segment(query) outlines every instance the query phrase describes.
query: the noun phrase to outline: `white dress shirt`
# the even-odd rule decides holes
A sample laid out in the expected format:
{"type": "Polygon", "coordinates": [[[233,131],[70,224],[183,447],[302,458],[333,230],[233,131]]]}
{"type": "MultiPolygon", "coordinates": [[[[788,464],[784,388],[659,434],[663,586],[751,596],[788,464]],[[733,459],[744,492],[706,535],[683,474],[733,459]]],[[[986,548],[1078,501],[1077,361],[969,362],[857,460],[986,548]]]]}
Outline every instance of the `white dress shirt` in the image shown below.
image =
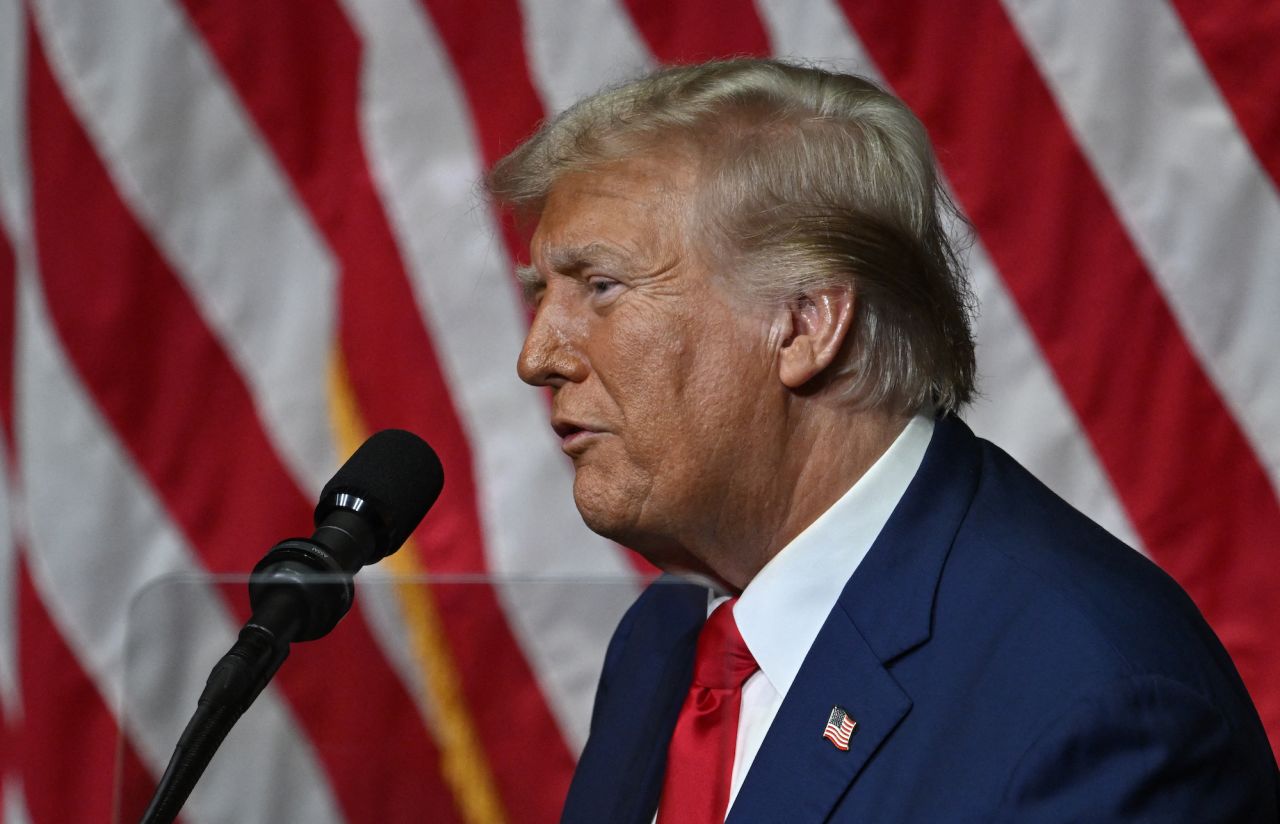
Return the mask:
{"type": "MultiPolygon", "coordinates": [[[[934,424],[930,417],[914,417],[881,457],[845,493],[766,564],[743,591],[734,609],[735,621],[744,640],[760,668],[743,686],[729,801],[730,810],[766,734],[817,635],[846,584],[871,547],[916,474],[932,436],[934,424]]],[[[708,615],[731,596],[723,594],[709,597],[708,615]]]]}
{"type": "MultiPolygon", "coordinates": [[[[730,808],[772,722],[819,631],[847,583],[888,520],[920,466],[935,425],[931,418],[920,416],[913,418],[892,445],[851,488],[762,568],[743,591],[734,609],[737,626],[760,668],[743,686],[730,793],[730,808]]],[[[708,613],[729,596],[722,596],[710,600],[708,613]]]]}

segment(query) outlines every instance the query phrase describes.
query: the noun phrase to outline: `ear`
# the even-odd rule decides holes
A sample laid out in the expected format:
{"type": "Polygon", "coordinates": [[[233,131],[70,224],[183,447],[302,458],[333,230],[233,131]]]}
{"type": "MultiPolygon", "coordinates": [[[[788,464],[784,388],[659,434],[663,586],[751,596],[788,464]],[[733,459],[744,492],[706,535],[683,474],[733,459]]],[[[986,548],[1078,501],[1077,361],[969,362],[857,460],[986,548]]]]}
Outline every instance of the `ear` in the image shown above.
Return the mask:
{"type": "Polygon", "coordinates": [[[779,319],[786,328],[779,349],[779,376],[784,386],[796,390],[817,376],[835,360],[852,325],[854,298],[852,288],[845,286],[834,286],[811,291],[794,300],[783,310],[787,316],[779,319]]]}

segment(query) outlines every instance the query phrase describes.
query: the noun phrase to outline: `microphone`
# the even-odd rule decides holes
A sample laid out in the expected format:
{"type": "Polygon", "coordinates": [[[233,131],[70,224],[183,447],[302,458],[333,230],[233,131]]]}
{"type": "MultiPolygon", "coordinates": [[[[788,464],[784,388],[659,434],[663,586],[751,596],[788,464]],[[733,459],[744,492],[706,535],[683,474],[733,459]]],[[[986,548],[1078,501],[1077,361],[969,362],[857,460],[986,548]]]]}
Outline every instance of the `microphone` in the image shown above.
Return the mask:
{"type": "Polygon", "coordinates": [[[361,568],[397,551],[437,499],[443,487],[443,470],[433,450],[422,440],[408,431],[389,429],[373,434],[344,464],[322,490],[314,515],[315,531],[310,539],[290,539],[275,545],[255,567],[248,586],[254,615],[250,623],[291,641],[310,641],[326,635],[349,609],[354,599],[353,576],[361,568]]]}
{"type": "Polygon", "coordinates": [[[417,436],[404,430],[383,430],[370,437],[325,485],[314,513],[315,530],[309,539],[291,538],[276,544],[255,567],[248,586],[252,614],[231,649],[214,668],[140,824],[166,824],[172,822],[225,736],[282,665],[292,642],[314,640],[329,633],[350,608],[354,598],[353,576],[363,567],[397,551],[437,499],[443,487],[443,470],[433,450],[417,436]]]}

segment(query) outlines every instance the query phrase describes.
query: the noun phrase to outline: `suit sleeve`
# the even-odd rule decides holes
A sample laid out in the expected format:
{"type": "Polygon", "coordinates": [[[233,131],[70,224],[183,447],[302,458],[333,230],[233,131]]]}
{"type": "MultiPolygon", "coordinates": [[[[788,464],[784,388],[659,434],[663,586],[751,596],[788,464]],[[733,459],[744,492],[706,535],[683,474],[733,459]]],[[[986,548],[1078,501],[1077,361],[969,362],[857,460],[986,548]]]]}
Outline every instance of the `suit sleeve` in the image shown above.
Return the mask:
{"type": "Polygon", "coordinates": [[[1082,696],[1041,730],[1012,773],[1005,793],[1002,822],[1160,822],[1164,824],[1211,824],[1215,822],[1278,822],[1275,761],[1260,756],[1256,739],[1248,732],[1233,728],[1222,711],[1193,689],[1163,676],[1143,675],[1113,681],[1082,696]]]}

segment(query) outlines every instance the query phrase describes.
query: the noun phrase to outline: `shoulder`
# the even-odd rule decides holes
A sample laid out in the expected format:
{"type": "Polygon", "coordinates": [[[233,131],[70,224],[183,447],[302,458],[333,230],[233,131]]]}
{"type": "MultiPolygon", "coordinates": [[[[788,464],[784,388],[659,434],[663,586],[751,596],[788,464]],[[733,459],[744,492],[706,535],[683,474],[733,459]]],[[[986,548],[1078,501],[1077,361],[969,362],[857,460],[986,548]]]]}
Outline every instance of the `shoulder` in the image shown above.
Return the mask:
{"type": "Polygon", "coordinates": [[[1001,450],[983,440],[979,478],[971,506],[958,531],[940,578],[935,610],[935,641],[960,647],[980,665],[985,683],[1006,682],[990,691],[1004,694],[1002,709],[1012,751],[1025,746],[1010,791],[1036,797],[1035,776],[1060,786],[1073,785],[1072,769],[1085,787],[1094,770],[1107,781],[1125,782],[1126,771],[1152,771],[1128,789],[1159,785],[1180,771],[1190,782],[1220,783],[1222,765],[1275,790],[1275,768],[1266,736],[1248,695],[1226,651],[1182,588],[1146,557],[1128,547],[1058,497],[1001,450]]]}
{"type": "Polygon", "coordinates": [[[1214,672],[1235,671],[1221,645],[1183,589],[1156,564],[1117,539],[1060,498],[1000,449],[982,440],[981,473],[971,508],[959,529],[942,581],[963,588],[988,587],[991,608],[1010,610],[1049,633],[1045,640],[1066,645],[1083,644],[1091,648],[1092,667],[1120,673],[1155,671],[1190,674],[1205,667],[1214,672]]]}
{"type": "Polygon", "coordinates": [[[1213,701],[1181,681],[1159,674],[1137,674],[1098,682],[1082,690],[1038,731],[1012,769],[1001,802],[1002,821],[1057,820],[1108,820],[1178,822],[1240,821],[1275,822],[1278,817],[1275,767],[1250,744],[1250,739],[1213,701]]]}

